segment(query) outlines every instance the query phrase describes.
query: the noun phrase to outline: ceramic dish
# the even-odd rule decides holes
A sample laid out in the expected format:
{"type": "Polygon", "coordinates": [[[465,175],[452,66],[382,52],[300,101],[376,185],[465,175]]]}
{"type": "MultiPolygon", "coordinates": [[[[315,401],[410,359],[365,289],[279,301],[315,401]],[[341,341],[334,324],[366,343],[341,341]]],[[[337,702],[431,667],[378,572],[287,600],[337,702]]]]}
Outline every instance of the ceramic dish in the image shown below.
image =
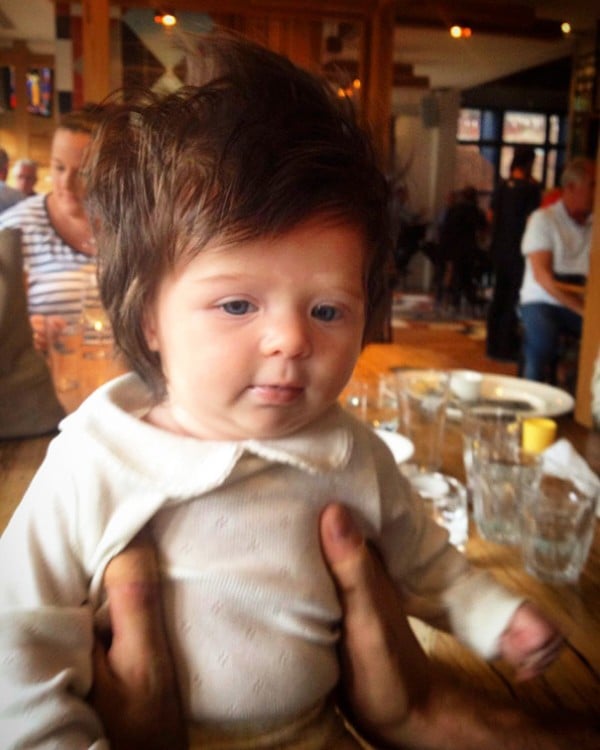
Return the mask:
{"type": "Polygon", "coordinates": [[[398,465],[402,463],[412,456],[414,449],[413,443],[407,438],[397,433],[379,429],[375,429],[376,434],[388,445],[398,465]]]}
{"type": "MultiPolygon", "coordinates": [[[[493,404],[512,409],[524,415],[552,417],[561,415],[572,411],[574,407],[574,399],[568,392],[550,385],[515,377],[487,374],[483,374],[479,399],[470,403],[485,404],[493,404]]],[[[454,401],[449,408],[449,416],[460,416],[461,410],[465,403],[454,401]]]]}

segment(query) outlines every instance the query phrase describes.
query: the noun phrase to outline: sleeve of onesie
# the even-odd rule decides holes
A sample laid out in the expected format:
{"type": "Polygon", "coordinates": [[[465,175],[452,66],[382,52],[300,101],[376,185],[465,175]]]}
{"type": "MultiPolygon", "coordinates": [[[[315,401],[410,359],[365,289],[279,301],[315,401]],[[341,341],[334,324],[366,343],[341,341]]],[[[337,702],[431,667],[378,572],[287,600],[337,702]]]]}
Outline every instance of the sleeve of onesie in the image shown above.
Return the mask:
{"type": "Polygon", "coordinates": [[[79,561],[77,546],[77,510],[76,495],[63,471],[50,458],[46,458],[0,540],[0,727],[0,744],[1,748],[37,750],[59,747],[63,750],[109,750],[99,718],[85,699],[92,685],[93,614],[87,599],[87,576],[79,561]]]}
{"type": "Polygon", "coordinates": [[[391,465],[385,460],[381,471],[382,515],[383,520],[380,538],[380,545],[390,573],[402,591],[407,612],[437,627],[449,628],[456,637],[480,655],[488,659],[497,655],[499,638],[523,599],[504,588],[488,573],[474,569],[465,556],[450,543],[447,531],[433,521],[411,495],[407,481],[399,474],[395,465],[391,465]]]}

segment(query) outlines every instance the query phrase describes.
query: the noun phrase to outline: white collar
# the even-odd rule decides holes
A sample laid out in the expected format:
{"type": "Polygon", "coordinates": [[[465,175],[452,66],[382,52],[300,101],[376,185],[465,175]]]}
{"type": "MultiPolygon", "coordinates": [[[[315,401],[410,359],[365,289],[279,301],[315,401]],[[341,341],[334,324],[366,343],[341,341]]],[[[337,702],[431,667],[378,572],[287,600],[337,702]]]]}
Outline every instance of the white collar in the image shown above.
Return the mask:
{"type": "Polygon", "coordinates": [[[173,498],[181,499],[199,495],[222,484],[246,452],[272,462],[286,464],[312,474],[319,474],[343,469],[349,462],[354,443],[352,420],[337,404],[316,422],[289,436],[271,440],[207,441],[166,432],[139,419],[151,405],[151,394],[138,375],[130,373],[104,385],[88,398],[80,408],[61,423],[61,429],[65,436],[71,435],[78,441],[91,438],[94,452],[103,454],[113,465],[136,474],[138,481],[149,484],[173,498]]]}

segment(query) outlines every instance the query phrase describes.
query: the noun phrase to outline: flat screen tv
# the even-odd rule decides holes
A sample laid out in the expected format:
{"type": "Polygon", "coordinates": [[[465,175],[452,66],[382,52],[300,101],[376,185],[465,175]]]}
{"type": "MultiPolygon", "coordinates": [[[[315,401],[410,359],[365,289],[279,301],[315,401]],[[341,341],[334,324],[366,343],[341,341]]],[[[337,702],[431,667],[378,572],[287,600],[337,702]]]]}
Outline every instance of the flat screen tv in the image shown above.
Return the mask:
{"type": "Polygon", "coordinates": [[[47,67],[29,68],[26,75],[27,103],[27,110],[32,114],[47,117],[52,116],[52,106],[54,90],[53,70],[47,67]]]}

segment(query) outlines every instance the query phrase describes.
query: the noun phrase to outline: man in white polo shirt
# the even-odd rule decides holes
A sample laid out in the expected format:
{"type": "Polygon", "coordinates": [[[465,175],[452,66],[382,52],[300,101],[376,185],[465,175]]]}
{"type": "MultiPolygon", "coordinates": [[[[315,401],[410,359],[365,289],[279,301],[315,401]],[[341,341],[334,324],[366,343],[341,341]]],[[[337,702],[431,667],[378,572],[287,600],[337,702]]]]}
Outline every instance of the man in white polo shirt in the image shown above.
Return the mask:
{"type": "Polygon", "coordinates": [[[559,281],[584,281],[588,273],[592,226],[592,213],[595,183],[595,164],[589,158],[577,157],[565,165],[561,181],[563,190],[561,199],[552,205],[537,210],[530,215],[523,238],[521,248],[526,260],[525,272],[520,294],[520,311],[524,330],[523,365],[522,375],[526,378],[544,382],[552,381],[560,337],[563,333],[580,338],[582,325],[583,304],[582,295],[560,288],[559,281]]]}

